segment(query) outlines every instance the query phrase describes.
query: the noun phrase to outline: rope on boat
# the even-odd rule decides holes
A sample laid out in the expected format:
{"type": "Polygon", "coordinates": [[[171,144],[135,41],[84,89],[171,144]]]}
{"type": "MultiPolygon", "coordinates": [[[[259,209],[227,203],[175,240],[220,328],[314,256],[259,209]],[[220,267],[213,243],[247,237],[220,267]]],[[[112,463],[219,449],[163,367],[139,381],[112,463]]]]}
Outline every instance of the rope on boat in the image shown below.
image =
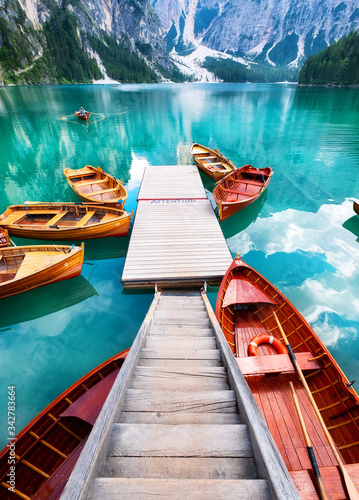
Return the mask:
{"type": "Polygon", "coordinates": [[[70,252],[74,249],[75,245],[73,243],[71,247],[72,248],[65,249],[61,249],[59,248],[55,245],[53,245],[54,249],[60,252],[65,253],[65,254],[70,252]]]}

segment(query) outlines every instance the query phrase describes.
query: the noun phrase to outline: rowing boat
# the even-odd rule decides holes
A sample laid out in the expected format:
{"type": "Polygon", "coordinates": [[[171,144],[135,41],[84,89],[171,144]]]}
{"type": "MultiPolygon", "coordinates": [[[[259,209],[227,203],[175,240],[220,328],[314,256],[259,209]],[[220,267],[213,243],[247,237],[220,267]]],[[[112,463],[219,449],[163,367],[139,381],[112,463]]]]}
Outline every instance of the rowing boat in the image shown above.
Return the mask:
{"type": "Polygon", "coordinates": [[[29,202],[24,205],[11,205],[0,217],[1,225],[8,230],[11,235],[19,237],[37,239],[69,241],[118,236],[126,236],[129,231],[133,212],[129,213],[117,208],[111,208],[100,205],[65,203],[33,203],[29,202]]]}
{"type": "Polygon", "coordinates": [[[353,203],[353,209],[356,213],[357,214],[359,215],[359,202],[355,201],[353,203]]]}
{"type": "Polygon", "coordinates": [[[313,408],[295,373],[280,332],[282,327],[299,363],[326,426],[349,472],[358,478],[359,470],[359,398],[352,386],[328,350],[307,322],[285,296],[260,274],[237,257],[229,268],[221,283],[216,304],[216,316],[239,366],[249,385],[295,483],[301,491],[302,498],[317,498],[309,470],[311,466],[306,453],[306,448],[290,393],[289,381],[293,382],[302,407],[305,411],[305,418],[313,444],[313,448],[323,477],[324,485],[330,480],[337,495],[328,498],[347,498],[342,488],[336,461],[313,408]]]}
{"type": "Polygon", "coordinates": [[[257,169],[248,164],[231,173],[218,182],[213,191],[213,196],[219,211],[219,217],[221,221],[246,207],[258,199],[268,186],[273,172],[271,168],[257,169]]]}
{"type": "Polygon", "coordinates": [[[211,178],[216,182],[218,181],[228,174],[236,169],[232,162],[221,154],[217,149],[213,150],[199,144],[194,143],[191,148],[190,152],[197,167],[205,174],[211,178]]]}
{"type": "Polygon", "coordinates": [[[122,183],[118,180],[98,167],[87,165],[84,168],[73,170],[66,168],[63,172],[70,186],[77,194],[80,198],[88,202],[102,203],[108,206],[115,207],[122,209],[128,196],[127,191],[122,183]]]}
{"type": "Polygon", "coordinates": [[[89,120],[91,113],[87,111],[85,111],[83,115],[78,111],[75,111],[75,115],[81,120],[85,120],[85,121],[89,120]]]}
{"type": "Polygon", "coordinates": [[[16,247],[0,248],[0,298],[6,297],[30,290],[50,283],[71,278],[80,275],[84,257],[84,243],[79,247],[58,245],[60,246],[20,246],[16,247]]]}
{"type": "MultiPolygon", "coordinates": [[[[59,396],[25,427],[0,453],[0,498],[9,500],[20,497],[26,500],[58,500],[99,414],[108,394],[129,351],[128,349],[106,361],[88,373],[59,396]],[[11,467],[15,467],[15,485],[16,493],[11,492],[11,467]]],[[[13,391],[10,385],[9,390],[9,402],[13,391]]]]}

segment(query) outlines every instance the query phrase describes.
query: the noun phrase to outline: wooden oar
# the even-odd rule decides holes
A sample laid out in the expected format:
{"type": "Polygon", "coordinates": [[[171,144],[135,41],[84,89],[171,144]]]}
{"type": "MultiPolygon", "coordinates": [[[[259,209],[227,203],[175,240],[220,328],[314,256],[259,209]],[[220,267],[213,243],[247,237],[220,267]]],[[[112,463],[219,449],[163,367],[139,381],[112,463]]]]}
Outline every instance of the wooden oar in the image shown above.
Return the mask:
{"type": "Polygon", "coordinates": [[[359,500],[359,494],[343,463],[330,434],[321,415],[310,390],[302,371],[297,361],[294,353],[289,343],[275,312],[273,314],[286,346],[292,363],[298,374],[307,393],[309,399],[325,434],[329,444],[338,463],[339,469],[343,477],[349,500],[359,500]]]}
{"type": "Polygon", "coordinates": [[[318,489],[319,496],[321,500],[327,500],[327,496],[325,492],[320,472],[316,460],[313,449],[305,424],[296,393],[292,382],[289,382],[294,404],[296,409],[302,430],[304,437],[308,454],[310,460],[317,485],[318,489]]]}

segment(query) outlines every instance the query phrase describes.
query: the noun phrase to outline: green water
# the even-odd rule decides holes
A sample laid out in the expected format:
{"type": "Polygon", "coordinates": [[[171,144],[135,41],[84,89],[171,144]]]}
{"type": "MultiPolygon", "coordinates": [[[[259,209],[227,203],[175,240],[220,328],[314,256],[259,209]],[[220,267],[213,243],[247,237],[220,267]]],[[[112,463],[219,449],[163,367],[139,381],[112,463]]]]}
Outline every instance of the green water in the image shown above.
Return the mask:
{"type": "MultiPolygon", "coordinates": [[[[358,293],[359,219],[352,210],[352,201],[359,196],[359,89],[299,88],[293,85],[218,84],[21,87],[0,89],[0,179],[2,190],[0,213],[9,205],[29,200],[50,201],[79,201],[68,185],[62,173],[65,167],[80,168],[87,164],[98,165],[125,182],[129,193],[126,210],[135,210],[137,194],[145,165],[188,164],[192,162],[189,152],[192,141],[217,148],[238,166],[249,163],[257,167],[272,166],[274,174],[266,194],[254,204],[221,224],[231,252],[236,253],[265,276],[287,296],[310,322],[350,379],[359,381],[358,347],[359,305],[358,293]],[[82,106],[94,113],[89,124],[80,123],[72,117],[61,120],[82,106]]],[[[124,293],[120,282],[129,238],[113,238],[85,242],[86,259],[81,277],[55,284],[0,301],[0,447],[7,442],[7,386],[16,385],[17,432],[61,392],[95,366],[131,344],[152,300],[153,293],[124,293]]],[[[201,176],[210,199],[213,185],[211,179],[201,176]]],[[[214,306],[217,289],[211,289],[209,295],[214,306]]],[[[30,240],[15,239],[16,244],[29,244],[30,240]]],[[[146,241],[142,253],[146,257],[146,241]]]]}

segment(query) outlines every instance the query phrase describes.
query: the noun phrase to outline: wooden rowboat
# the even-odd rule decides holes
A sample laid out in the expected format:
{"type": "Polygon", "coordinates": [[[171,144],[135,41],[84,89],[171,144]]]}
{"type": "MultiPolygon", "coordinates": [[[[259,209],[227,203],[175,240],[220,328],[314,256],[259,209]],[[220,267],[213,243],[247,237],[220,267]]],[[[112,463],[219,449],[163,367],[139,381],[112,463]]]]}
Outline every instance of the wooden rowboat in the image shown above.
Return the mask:
{"type": "Polygon", "coordinates": [[[221,221],[246,207],[258,199],[268,186],[273,172],[271,168],[257,169],[248,164],[231,173],[221,180],[216,186],[213,191],[213,195],[219,211],[219,217],[221,221]]]}
{"type": "Polygon", "coordinates": [[[91,113],[87,111],[86,110],[84,115],[81,115],[79,111],[75,111],[75,115],[81,120],[85,120],[85,121],[89,120],[91,113]]]}
{"type": "Polygon", "coordinates": [[[237,257],[226,272],[219,290],[216,306],[216,316],[240,368],[250,387],[302,498],[318,498],[312,480],[311,465],[306,452],[306,446],[291,396],[289,381],[293,382],[300,403],[305,412],[305,419],[326,490],[329,498],[346,498],[335,458],[315,412],[303,387],[295,373],[280,332],[282,328],[294,352],[325,425],[340,453],[345,467],[359,487],[359,398],[333,357],[307,322],[285,296],[261,275],[237,257]]]}
{"type": "Polygon", "coordinates": [[[124,236],[128,234],[133,213],[128,213],[120,209],[107,207],[100,205],[65,203],[33,203],[29,202],[24,205],[11,205],[0,217],[1,225],[8,230],[11,235],[19,237],[39,239],[69,241],[118,236],[124,236]]]}
{"type": "Polygon", "coordinates": [[[0,298],[7,297],[13,295],[54,282],[71,278],[80,275],[84,257],[84,246],[82,243],[80,247],[75,247],[59,245],[60,246],[23,246],[4,248],[0,248],[0,298]]]}
{"type": "Polygon", "coordinates": [[[101,364],[79,380],[58,397],[25,427],[0,453],[0,498],[9,500],[19,498],[37,500],[58,500],[89,435],[108,394],[129,351],[128,349],[101,364]],[[16,493],[10,492],[11,482],[10,466],[15,466],[15,485],[16,493]]]}
{"type": "Polygon", "coordinates": [[[211,178],[216,182],[218,181],[228,174],[236,169],[232,162],[221,154],[217,149],[213,150],[199,144],[194,143],[191,148],[190,152],[197,167],[205,174],[211,178]]]}
{"type": "Polygon", "coordinates": [[[354,201],[353,204],[353,209],[356,213],[357,214],[359,215],[359,202],[354,201]]]}
{"type": "Polygon", "coordinates": [[[102,203],[107,206],[116,207],[122,209],[128,196],[127,190],[121,182],[109,174],[105,172],[99,167],[96,168],[87,164],[83,169],[72,170],[66,167],[63,172],[69,184],[79,197],[88,202],[93,202],[102,203]]]}

